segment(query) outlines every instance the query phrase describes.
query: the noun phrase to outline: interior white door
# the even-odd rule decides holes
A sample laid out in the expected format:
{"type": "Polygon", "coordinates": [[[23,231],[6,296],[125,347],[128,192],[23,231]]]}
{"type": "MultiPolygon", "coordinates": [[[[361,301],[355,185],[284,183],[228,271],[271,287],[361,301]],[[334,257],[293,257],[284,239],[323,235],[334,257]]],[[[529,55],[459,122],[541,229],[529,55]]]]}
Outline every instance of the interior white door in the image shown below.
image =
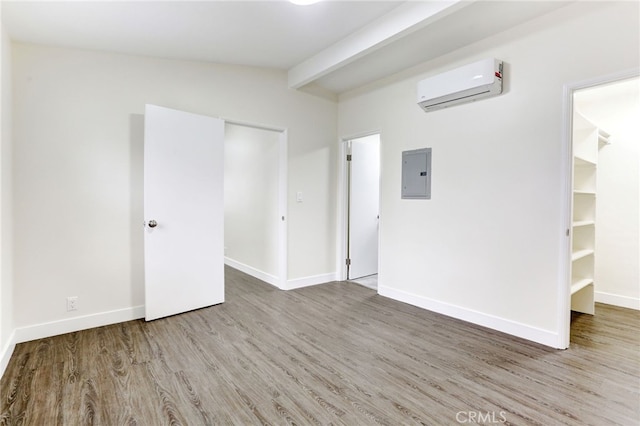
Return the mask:
{"type": "Polygon", "coordinates": [[[349,257],[351,261],[349,269],[349,279],[354,279],[378,273],[378,233],[379,211],[380,148],[378,134],[351,140],[351,147],[349,205],[349,257]]]}
{"type": "Polygon", "coordinates": [[[144,170],[145,258],[145,317],[147,321],[188,311],[224,302],[224,212],[223,208],[224,172],[224,120],[170,109],[153,105],[146,105],[145,114],[144,170]]]}

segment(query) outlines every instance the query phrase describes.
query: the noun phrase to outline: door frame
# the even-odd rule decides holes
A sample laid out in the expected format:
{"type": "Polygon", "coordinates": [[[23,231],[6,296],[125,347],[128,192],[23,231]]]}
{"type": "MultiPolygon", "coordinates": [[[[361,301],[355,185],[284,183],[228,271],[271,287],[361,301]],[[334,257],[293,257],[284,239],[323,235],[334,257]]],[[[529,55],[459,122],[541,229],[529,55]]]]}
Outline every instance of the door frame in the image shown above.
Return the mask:
{"type": "MultiPolygon", "coordinates": [[[[338,241],[336,264],[337,278],[341,281],[346,281],[348,274],[348,268],[345,261],[347,258],[349,238],[348,227],[349,184],[347,154],[348,150],[347,146],[348,142],[352,140],[374,135],[379,135],[380,141],[380,151],[382,146],[382,130],[374,130],[372,131],[359,133],[352,135],[339,138],[339,156],[338,179],[338,234],[337,243],[338,241]]],[[[380,257],[380,235],[378,238],[378,257],[380,257]]],[[[380,173],[380,182],[381,184],[382,167],[380,173]]],[[[379,189],[380,196],[382,192],[380,184],[379,189]]]]}
{"type": "Polygon", "coordinates": [[[568,349],[570,342],[571,310],[571,294],[570,290],[571,276],[571,239],[570,235],[572,227],[573,205],[573,149],[572,132],[574,105],[573,101],[574,93],[579,90],[612,83],[623,80],[640,76],[640,71],[635,68],[576,82],[568,83],[563,86],[562,123],[562,166],[561,171],[563,178],[563,189],[562,206],[563,226],[560,231],[562,236],[560,253],[561,257],[559,273],[557,316],[559,325],[558,342],[558,347],[568,349]]]}
{"type": "Polygon", "coordinates": [[[268,282],[283,290],[288,289],[288,225],[287,227],[288,214],[288,129],[280,127],[249,122],[231,119],[224,119],[225,123],[256,129],[279,133],[279,154],[277,168],[278,166],[278,210],[280,219],[278,229],[278,274],[276,282],[268,282]]]}

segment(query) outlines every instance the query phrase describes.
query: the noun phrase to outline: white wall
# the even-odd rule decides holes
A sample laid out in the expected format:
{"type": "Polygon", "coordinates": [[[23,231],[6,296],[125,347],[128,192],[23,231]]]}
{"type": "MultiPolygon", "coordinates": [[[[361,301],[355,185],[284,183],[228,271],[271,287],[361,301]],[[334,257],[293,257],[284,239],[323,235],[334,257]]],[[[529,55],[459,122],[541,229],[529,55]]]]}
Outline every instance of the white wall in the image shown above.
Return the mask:
{"type": "Polygon", "coordinates": [[[562,347],[559,286],[567,282],[564,274],[566,213],[563,209],[566,159],[563,149],[563,85],[639,66],[639,11],[637,2],[605,3],[579,2],[419,66],[366,88],[341,96],[339,103],[339,136],[356,134],[378,129],[383,130],[379,290],[381,294],[553,346],[562,347]],[[505,61],[505,93],[498,97],[425,114],[416,104],[416,86],[418,81],[428,76],[487,57],[496,57],[505,61]],[[428,201],[400,200],[400,181],[401,151],[424,147],[433,147],[432,199],[428,201]]]}
{"type": "Polygon", "coordinates": [[[638,219],[640,215],[639,201],[640,195],[639,177],[640,171],[640,101],[638,79],[633,82],[623,82],[576,93],[574,106],[584,115],[597,125],[612,135],[612,143],[601,148],[598,155],[596,217],[595,280],[596,301],[640,309],[640,231],[638,219]],[[623,83],[629,92],[621,93],[618,88],[623,83]]]}
{"type": "Polygon", "coordinates": [[[169,60],[20,44],[13,44],[14,132],[14,174],[15,264],[14,311],[19,340],[140,316],[143,304],[142,185],[143,111],[146,103],[247,122],[262,123],[289,129],[289,200],[294,199],[291,188],[305,188],[310,202],[302,206],[289,202],[289,278],[305,278],[335,273],[335,203],[333,191],[336,172],[336,103],[288,89],[285,72],[255,68],[169,60]],[[65,311],[65,297],[79,296],[79,309],[71,314],[65,311]]]}
{"type": "Polygon", "coordinates": [[[279,218],[278,204],[279,174],[279,142],[280,132],[259,129],[227,123],[225,127],[225,161],[224,165],[225,193],[225,213],[224,217],[225,227],[225,257],[234,264],[238,263],[261,275],[266,274],[274,278],[278,276],[278,240],[279,218]]]}
{"type": "Polygon", "coordinates": [[[12,114],[11,59],[11,46],[10,41],[1,23],[1,7],[0,9],[0,35],[1,39],[0,52],[1,56],[0,63],[0,84],[1,114],[0,121],[0,378],[13,350],[13,303],[12,244],[12,128],[11,118],[12,114]]]}

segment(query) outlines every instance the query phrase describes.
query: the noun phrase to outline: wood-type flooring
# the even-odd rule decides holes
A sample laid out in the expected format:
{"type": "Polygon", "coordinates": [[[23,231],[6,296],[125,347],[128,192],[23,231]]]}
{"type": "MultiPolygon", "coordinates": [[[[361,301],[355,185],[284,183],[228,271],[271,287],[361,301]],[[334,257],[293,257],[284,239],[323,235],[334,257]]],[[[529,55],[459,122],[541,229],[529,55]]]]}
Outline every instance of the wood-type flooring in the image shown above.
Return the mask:
{"type": "Polygon", "coordinates": [[[566,351],[555,350],[378,296],[374,291],[352,283],[338,282],[283,292],[228,267],[226,271],[226,302],[220,305],[150,322],[139,320],[18,344],[0,384],[0,424],[5,425],[355,425],[411,425],[502,424],[525,425],[640,425],[640,312],[598,304],[595,316],[573,315],[571,347],[566,351]]]}

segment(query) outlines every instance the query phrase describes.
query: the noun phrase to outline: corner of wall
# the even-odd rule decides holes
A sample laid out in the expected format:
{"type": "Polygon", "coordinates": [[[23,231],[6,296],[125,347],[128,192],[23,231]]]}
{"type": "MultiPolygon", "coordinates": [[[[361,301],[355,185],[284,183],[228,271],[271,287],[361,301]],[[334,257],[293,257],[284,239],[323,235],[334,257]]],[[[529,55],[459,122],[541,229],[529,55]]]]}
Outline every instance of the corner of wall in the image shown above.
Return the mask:
{"type": "Polygon", "coordinates": [[[282,289],[279,283],[278,277],[238,261],[229,257],[225,256],[224,260],[225,264],[231,267],[265,282],[275,287],[282,289]]]}
{"type": "Polygon", "coordinates": [[[328,274],[323,274],[293,279],[289,279],[286,286],[285,290],[292,290],[305,287],[336,281],[339,279],[336,273],[326,273],[328,274]]]}
{"type": "Polygon", "coordinates": [[[12,106],[11,41],[2,23],[0,7],[0,130],[0,377],[2,376],[15,347],[15,333],[13,319],[13,289],[12,226],[13,193],[12,188],[12,106]]]}
{"type": "Polygon", "coordinates": [[[0,379],[1,379],[8,365],[16,345],[15,338],[15,331],[10,334],[10,335],[6,342],[0,349],[0,379]]]}

